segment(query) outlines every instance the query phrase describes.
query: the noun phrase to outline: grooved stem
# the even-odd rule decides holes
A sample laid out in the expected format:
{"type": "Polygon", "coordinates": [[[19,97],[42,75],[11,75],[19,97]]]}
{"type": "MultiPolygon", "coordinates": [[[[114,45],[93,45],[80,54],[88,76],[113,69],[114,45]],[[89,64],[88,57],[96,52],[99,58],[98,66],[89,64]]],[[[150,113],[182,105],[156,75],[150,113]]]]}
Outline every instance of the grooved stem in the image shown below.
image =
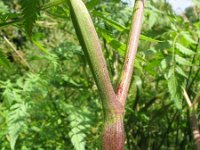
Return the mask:
{"type": "Polygon", "coordinates": [[[134,64],[135,59],[139,42],[139,36],[141,31],[143,16],[144,11],[144,7],[146,0],[136,0],[135,3],[133,11],[132,23],[130,32],[129,36],[129,40],[128,42],[126,55],[123,67],[120,78],[118,87],[116,93],[119,99],[119,101],[123,104],[121,105],[125,105],[126,100],[128,92],[132,77],[134,64]]]}
{"type": "Polygon", "coordinates": [[[113,116],[114,117],[110,120],[106,120],[104,125],[103,142],[103,150],[124,150],[124,130],[123,117],[113,116]]]}
{"type": "Polygon", "coordinates": [[[139,36],[141,29],[144,8],[144,4],[145,0],[135,0],[134,12],[129,39],[129,42],[127,48],[127,55],[125,59],[124,66],[122,70],[120,81],[117,92],[115,93],[114,89],[111,82],[105,60],[102,50],[100,42],[93,23],[88,11],[84,4],[82,0],[68,0],[73,23],[77,33],[79,41],[83,49],[85,54],[89,61],[90,67],[94,77],[103,103],[103,107],[105,114],[104,113],[105,118],[103,136],[103,150],[124,150],[124,128],[123,119],[125,108],[124,107],[132,76],[134,64],[134,61],[137,50],[139,40],[139,36]]]}

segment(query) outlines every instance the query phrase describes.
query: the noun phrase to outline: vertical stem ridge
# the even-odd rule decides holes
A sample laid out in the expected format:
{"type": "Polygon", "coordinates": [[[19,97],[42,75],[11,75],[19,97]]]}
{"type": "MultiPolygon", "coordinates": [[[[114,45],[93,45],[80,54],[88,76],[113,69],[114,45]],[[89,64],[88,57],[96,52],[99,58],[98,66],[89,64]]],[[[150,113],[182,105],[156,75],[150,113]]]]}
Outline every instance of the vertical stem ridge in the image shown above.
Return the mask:
{"type": "Polygon", "coordinates": [[[107,120],[105,123],[103,137],[103,150],[124,150],[124,130],[123,117],[114,116],[114,118],[110,120],[107,120]]]}
{"type": "Polygon", "coordinates": [[[136,0],[134,8],[135,13],[133,17],[131,30],[129,39],[129,43],[127,47],[127,53],[121,77],[121,81],[116,94],[113,88],[106,65],[105,58],[104,58],[100,42],[93,23],[88,11],[84,4],[81,0],[69,0],[70,7],[70,11],[72,16],[72,20],[78,36],[81,45],[85,53],[89,60],[90,66],[100,93],[104,108],[105,115],[105,119],[103,137],[103,150],[124,150],[124,125],[123,120],[125,107],[124,109],[125,98],[126,99],[132,76],[133,70],[134,61],[137,50],[141,28],[144,8],[144,4],[145,0],[136,0]]]}
{"type": "Polygon", "coordinates": [[[70,10],[72,17],[71,17],[75,28],[77,33],[78,38],[83,49],[85,54],[89,60],[90,67],[96,82],[97,87],[98,87],[101,98],[103,101],[104,110],[105,112],[117,110],[117,109],[121,104],[116,101],[116,96],[111,82],[106,64],[105,58],[104,57],[99,39],[93,23],[90,15],[85,5],[82,0],[69,0],[70,10]]]}
{"type": "Polygon", "coordinates": [[[129,36],[129,42],[128,42],[126,55],[123,67],[121,74],[120,80],[116,93],[118,97],[120,102],[124,105],[126,100],[130,84],[132,77],[133,69],[134,65],[134,61],[136,56],[139,40],[139,36],[141,31],[143,16],[144,10],[145,0],[136,0],[135,3],[133,12],[134,14],[132,18],[132,22],[131,29],[129,36]]]}

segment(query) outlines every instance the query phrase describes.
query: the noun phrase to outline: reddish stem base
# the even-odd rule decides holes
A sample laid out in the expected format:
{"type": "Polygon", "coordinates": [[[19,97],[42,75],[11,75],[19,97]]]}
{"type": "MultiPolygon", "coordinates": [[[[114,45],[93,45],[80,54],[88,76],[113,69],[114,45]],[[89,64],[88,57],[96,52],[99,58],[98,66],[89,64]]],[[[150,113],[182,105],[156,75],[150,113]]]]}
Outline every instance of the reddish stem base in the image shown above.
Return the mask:
{"type": "Polygon", "coordinates": [[[114,121],[109,120],[105,122],[103,138],[103,150],[124,150],[124,129],[123,118],[118,119],[114,120],[114,121]]]}

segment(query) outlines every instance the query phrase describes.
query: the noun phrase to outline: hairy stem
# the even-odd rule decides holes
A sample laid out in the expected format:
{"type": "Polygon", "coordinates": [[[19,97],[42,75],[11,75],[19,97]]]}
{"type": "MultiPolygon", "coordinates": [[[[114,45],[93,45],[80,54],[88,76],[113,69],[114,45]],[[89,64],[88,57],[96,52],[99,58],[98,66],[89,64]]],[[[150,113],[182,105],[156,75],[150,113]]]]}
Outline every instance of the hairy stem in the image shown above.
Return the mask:
{"type": "Polygon", "coordinates": [[[22,62],[22,65],[24,65],[28,67],[28,69],[30,69],[33,73],[34,71],[30,65],[26,60],[17,50],[14,46],[8,39],[8,38],[5,37],[7,36],[3,36],[3,37],[7,44],[11,47],[14,52],[19,58],[22,62]]]}
{"type": "Polygon", "coordinates": [[[134,62],[136,56],[139,40],[140,33],[141,31],[143,16],[144,10],[145,0],[136,0],[135,3],[133,12],[134,14],[132,18],[132,23],[129,38],[126,55],[123,67],[120,78],[118,87],[116,93],[118,97],[120,102],[124,105],[126,100],[130,84],[132,78],[134,62]]]}
{"type": "Polygon", "coordinates": [[[83,49],[85,54],[89,61],[90,67],[94,77],[100,93],[100,95],[103,101],[104,111],[106,113],[117,113],[114,111],[119,111],[123,110],[121,105],[117,100],[109,75],[105,60],[100,43],[99,39],[94,26],[91,18],[82,0],[71,0],[69,1],[72,18],[78,37],[78,38],[83,49]]]}
{"type": "Polygon", "coordinates": [[[105,119],[103,135],[103,150],[124,150],[124,126],[123,122],[124,112],[125,108],[124,107],[125,102],[129,88],[133,71],[134,60],[137,50],[139,39],[139,35],[141,30],[142,20],[144,8],[144,4],[145,0],[135,0],[134,13],[129,40],[129,43],[127,47],[127,55],[125,59],[124,66],[121,77],[121,81],[116,94],[115,94],[109,75],[108,70],[106,66],[106,63],[99,40],[99,39],[94,26],[91,18],[82,0],[69,0],[69,5],[73,23],[80,43],[83,49],[85,54],[89,61],[89,64],[97,85],[103,103],[105,115],[105,119]]]}
{"type": "Polygon", "coordinates": [[[109,117],[106,121],[104,125],[103,140],[103,150],[123,150],[124,148],[124,128],[123,119],[123,115],[116,115],[112,116],[109,116],[109,117]]]}

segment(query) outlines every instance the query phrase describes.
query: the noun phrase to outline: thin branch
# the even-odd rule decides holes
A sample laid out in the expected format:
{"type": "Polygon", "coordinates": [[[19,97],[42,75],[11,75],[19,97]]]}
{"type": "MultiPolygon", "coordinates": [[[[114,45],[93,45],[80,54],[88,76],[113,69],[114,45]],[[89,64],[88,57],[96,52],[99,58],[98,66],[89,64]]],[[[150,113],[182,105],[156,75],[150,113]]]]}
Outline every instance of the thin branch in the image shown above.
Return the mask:
{"type": "Polygon", "coordinates": [[[192,109],[195,109],[195,107],[198,103],[200,100],[200,91],[198,92],[193,101],[192,103],[191,101],[188,94],[187,93],[185,89],[183,89],[183,94],[189,107],[192,109]]]}
{"type": "Polygon", "coordinates": [[[135,1],[134,10],[133,9],[134,13],[132,20],[131,31],[130,30],[129,40],[127,48],[127,52],[124,63],[120,78],[118,87],[116,93],[118,97],[120,102],[124,105],[126,100],[130,84],[132,78],[133,68],[138,46],[140,33],[141,31],[143,17],[145,1],[147,0],[137,0],[135,1]]]}
{"type": "Polygon", "coordinates": [[[193,100],[192,106],[193,108],[197,105],[200,100],[200,90],[195,97],[194,102],[193,100]]]}
{"type": "Polygon", "coordinates": [[[187,103],[190,109],[191,107],[192,109],[192,104],[190,99],[185,89],[183,89],[183,94],[187,103]]]}
{"type": "Polygon", "coordinates": [[[8,39],[8,38],[5,37],[7,36],[3,36],[3,37],[6,42],[13,50],[16,54],[28,68],[33,72],[34,72],[32,68],[29,64],[17,50],[14,46],[8,39]]]}

